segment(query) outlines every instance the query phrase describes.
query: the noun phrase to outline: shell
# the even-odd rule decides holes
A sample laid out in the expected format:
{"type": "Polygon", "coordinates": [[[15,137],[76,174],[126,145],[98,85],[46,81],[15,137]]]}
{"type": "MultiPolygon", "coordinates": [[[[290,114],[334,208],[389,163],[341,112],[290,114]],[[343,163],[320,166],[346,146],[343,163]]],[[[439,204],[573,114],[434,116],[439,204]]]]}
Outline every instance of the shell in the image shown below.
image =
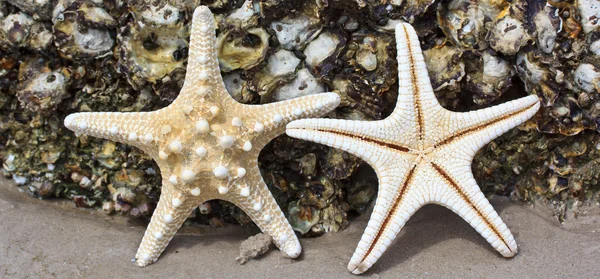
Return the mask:
{"type": "Polygon", "coordinates": [[[243,103],[248,103],[252,100],[253,96],[247,89],[247,84],[242,78],[240,71],[234,71],[223,75],[223,80],[226,88],[230,95],[237,101],[243,103]]]}
{"type": "Polygon", "coordinates": [[[576,0],[576,5],[581,17],[581,23],[584,33],[588,33],[597,29],[600,24],[598,18],[600,14],[600,6],[597,1],[591,0],[576,0]]]}
{"type": "Polygon", "coordinates": [[[559,29],[560,29],[560,21],[557,9],[551,6],[545,6],[543,10],[535,14],[533,18],[536,30],[536,42],[542,52],[546,53],[552,53],[555,47],[559,29]]]}
{"type": "Polygon", "coordinates": [[[239,8],[228,15],[225,20],[225,24],[229,26],[234,26],[238,29],[243,29],[245,30],[249,28],[254,27],[258,24],[258,20],[260,17],[261,7],[261,3],[255,3],[255,1],[250,0],[246,0],[239,8]]]}
{"type": "Polygon", "coordinates": [[[312,74],[305,68],[298,71],[295,79],[288,83],[282,86],[275,89],[272,95],[272,101],[279,101],[286,100],[318,93],[326,92],[325,88],[323,84],[318,82],[312,74]]]}
{"type": "Polygon", "coordinates": [[[7,0],[8,3],[17,7],[21,10],[31,15],[35,18],[45,20],[50,20],[52,16],[52,12],[54,1],[50,0],[7,0]]]}
{"type": "Polygon", "coordinates": [[[261,71],[257,72],[252,82],[252,89],[262,96],[268,94],[277,87],[295,78],[296,76],[296,70],[300,64],[300,60],[292,52],[282,49],[281,49],[269,57],[267,64],[261,71]]]}
{"type": "Polygon", "coordinates": [[[328,32],[322,32],[318,37],[307,45],[303,52],[305,58],[305,62],[315,76],[326,76],[334,65],[335,61],[342,50],[341,46],[345,45],[345,39],[339,34],[328,32]]]}
{"type": "Polygon", "coordinates": [[[488,52],[484,52],[480,60],[470,60],[476,65],[470,65],[474,72],[468,74],[467,85],[468,90],[473,93],[473,100],[476,105],[487,105],[499,99],[511,86],[512,77],[515,75],[514,69],[510,67],[510,63],[500,57],[492,55],[488,52]]]}
{"type": "Polygon", "coordinates": [[[591,64],[587,63],[582,63],[574,70],[573,75],[576,86],[587,93],[600,92],[600,69],[591,64]]]}
{"type": "Polygon", "coordinates": [[[274,32],[277,39],[282,48],[289,50],[303,50],[307,44],[313,40],[319,34],[322,29],[322,26],[318,18],[310,17],[304,14],[300,14],[299,16],[293,17],[286,17],[280,21],[273,21],[270,26],[274,32]]]}
{"type": "Polygon", "coordinates": [[[507,55],[513,55],[517,53],[521,47],[528,43],[531,38],[524,27],[523,22],[509,15],[507,15],[496,23],[489,33],[489,39],[490,47],[496,51],[500,52],[507,55]]]}
{"type": "Polygon", "coordinates": [[[242,69],[246,70],[255,66],[264,60],[269,46],[268,40],[269,36],[265,30],[261,28],[252,28],[246,31],[242,30],[235,32],[227,31],[220,34],[217,39],[217,44],[219,59],[219,65],[222,71],[229,72],[238,69],[242,69]]]}
{"type": "Polygon", "coordinates": [[[454,91],[460,91],[460,82],[465,75],[465,66],[461,59],[462,51],[455,47],[445,45],[441,47],[435,47],[424,51],[423,54],[425,59],[430,62],[427,66],[433,89],[436,91],[443,89],[454,91]]]}
{"type": "Polygon", "coordinates": [[[28,60],[21,63],[19,73],[19,80],[17,96],[22,107],[30,111],[47,115],[54,112],[62,101],[70,95],[67,91],[70,78],[70,74],[63,68],[51,68],[50,62],[42,58],[33,57],[28,60]]]}
{"type": "Polygon", "coordinates": [[[52,32],[48,29],[44,23],[35,20],[27,14],[22,12],[11,14],[3,18],[0,15],[0,46],[7,49],[26,48],[36,51],[41,51],[47,49],[50,45],[52,41],[52,32]]]}
{"type": "Polygon", "coordinates": [[[452,0],[447,6],[443,5],[439,5],[437,11],[437,18],[447,38],[451,40],[453,44],[462,48],[477,48],[478,44],[484,43],[481,47],[485,48],[485,42],[483,36],[485,14],[483,9],[476,1],[464,0],[452,0]]]}
{"type": "Polygon", "coordinates": [[[53,12],[54,42],[59,53],[63,57],[72,60],[77,60],[99,58],[111,55],[115,41],[113,36],[111,35],[110,30],[115,28],[117,24],[116,20],[102,8],[97,6],[91,2],[83,1],[74,1],[71,3],[64,1],[66,5],[57,5],[53,12]]]}
{"type": "Polygon", "coordinates": [[[132,14],[132,20],[120,30],[118,37],[119,53],[119,68],[127,77],[128,82],[136,89],[140,89],[149,84],[154,86],[158,94],[164,99],[171,100],[175,97],[161,91],[171,91],[170,86],[180,89],[183,85],[183,77],[185,73],[185,63],[187,56],[187,41],[188,31],[180,17],[182,10],[167,3],[158,5],[147,5],[143,3],[134,7],[132,14]]]}
{"type": "Polygon", "coordinates": [[[306,234],[310,232],[313,226],[317,225],[320,219],[320,212],[316,208],[309,206],[301,206],[296,203],[292,203],[288,209],[289,215],[289,222],[293,229],[301,234],[306,234]]]}

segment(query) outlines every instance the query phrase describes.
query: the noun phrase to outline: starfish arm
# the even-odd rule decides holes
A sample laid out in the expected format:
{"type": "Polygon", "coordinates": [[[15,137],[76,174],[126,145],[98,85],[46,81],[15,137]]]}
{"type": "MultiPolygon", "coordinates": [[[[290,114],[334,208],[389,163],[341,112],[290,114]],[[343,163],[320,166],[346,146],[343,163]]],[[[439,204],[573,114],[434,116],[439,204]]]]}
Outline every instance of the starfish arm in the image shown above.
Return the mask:
{"type": "Polygon", "coordinates": [[[434,129],[434,127],[425,127],[429,122],[425,120],[435,116],[444,110],[437,100],[431,85],[426,65],[421,50],[418,36],[412,26],[406,23],[401,23],[396,26],[397,59],[398,63],[398,71],[399,93],[397,104],[393,112],[390,116],[401,123],[409,123],[410,129],[405,132],[419,135],[419,137],[423,137],[428,130],[434,129]]]}
{"type": "Polygon", "coordinates": [[[340,98],[338,94],[334,93],[320,93],[268,104],[258,106],[254,105],[244,105],[245,109],[248,109],[252,119],[251,128],[264,134],[263,139],[263,145],[259,145],[260,149],[271,140],[284,132],[285,125],[291,121],[302,118],[311,117],[318,117],[335,109],[340,104],[340,98]]]}
{"type": "Polygon", "coordinates": [[[111,140],[128,144],[138,147],[152,154],[149,148],[154,145],[154,141],[157,137],[156,127],[154,119],[158,112],[83,112],[68,115],[64,121],[65,126],[74,132],[111,140]]]}
{"type": "Polygon", "coordinates": [[[430,163],[429,169],[435,174],[436,181],[430,192],[428,202],[439,204],[448,208],[460,216],[474,228],[501,254],[505,257],[511,257],[515,255],[518,250],[516,242],[510,231],[486,198],[481,191],[474,178],[471,171],[470,164],[444,164],[435,161],[430,163]],[[450,165],[453,169],[445,169],[450,165]]]}
{"type": "MultiPolygon", "coordinates": [[[[385,162],[386,151],[399,152],[404,153],[408,156],[408,148],[391,143],[388,144],[354,135],[355,134],[345,134],[341,132],[336,132],[332,130],[321,130],[320,128],[312,129],[302,129],[293,127],[303,127],[301,120],[289,124],[285,134],[291,137],[314,142],[340,149],[363,159],[375,169],[382,167],[385,162]]],[[[345,120],[329,119],[319,119],[317,124],[324,124],[317,127],[334,127],[344,125],[345,120]]]]}
{"type": "Polygon", "coordinates": [[[470,112],[460,113],[447,111],[442,121],[445,129],[440,129],[435,132],[440,134],[431,137],[436,139],[435,148],[445,148],[448,146],[453,149],[457,147],[457,143],[466,140],[471,144],[462,146],[468,146],[473,157],[477,151],[493,139],[524,122],[533,116],[538,111],[540,104],[537,96],[532,95],[492,107],[470,112]]]}
{"type": "Polygon", "coordinates": [[[222,79],[218,62],[215,31],[216,23],[213,15],[208,7],[204,6],[200,6],[195,9],[190,34],[189,52],[188,56],[186,78],[181,92],[175,102],[188,103],[199,99],[206,96],[210,99],[216,102],[222,102],[223,99],[234,101],[227,92],[222,79]]]}
{"type": "Polygon", "coordinates": [[[324,132],[335,135],[349,136],[360,139],[367,142],[371,142],[397,149],[408,149],[413,143],[409,142],[406,137],[401,136],[408,128],[405,122],[400,122],[393,118],[388,118],[384,120],[376,121],[363,121],[339,119],[330,119],[321,118],[317,119],[303,119],[294,121],[288,124],[286,128],[288,131],[305,129],[310,130],[324,132]]]}
{"type": "Polygon", "coordinates": [[[426,203],[420,192],[418,170],[416,165],[408,163],[405,158],[397,158],[387,163],[385,168],[377,172],[379,180],[379,189],[376,203],[368,224],[354,253],[348,265],[348,270],[355,274],[360,274],[366,271],[378,260],[391,244],[407,221],[415,212],[426,203]]]}
{"type": "Polygon", "coordinates": [[[165,249],[177,231],[195,208],[205,201],[202,198],[181,193],[165,180],[162,187],[160,198],[144,236],[135,257],[137,265],[143,267],[148,265],[154,263],[165,249]]]}
{"type": "Polygon", "coordinates": [[[239,192],[243,192],[243,187],[248,187],[249,193],[247,196],[238,194],[235,190],[230,191],[231,195],[226,195],[222,198],[227,200],[239,207],[245,212],[262,231],[270,236],[277,247],[286,255],[291,258],[295,258],[299,256],[301,252],[301,246],[295,233],[262,178],[257,164],[253,170],[249,170],[249,172],[244,178],[245,181],[254,182],[254,185],[242,184],[239,192]]]}

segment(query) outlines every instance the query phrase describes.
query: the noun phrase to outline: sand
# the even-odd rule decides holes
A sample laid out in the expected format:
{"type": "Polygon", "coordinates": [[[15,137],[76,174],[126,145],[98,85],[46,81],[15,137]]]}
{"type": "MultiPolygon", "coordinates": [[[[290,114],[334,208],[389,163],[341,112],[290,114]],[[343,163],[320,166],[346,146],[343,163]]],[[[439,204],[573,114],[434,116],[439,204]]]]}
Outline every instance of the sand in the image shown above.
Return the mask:
{"type": "MultiPolygon", "coordinates": [[[[242,266],[236,262],[241,242],[258,232],[256,228],[231,225],[224,228],[188,226],[179,231],[157,263],[141,269],[131,262],[145,229],[146,221],[131,221],[121,216],[106,216],[103,212],[75,208],[71,202],[53,202],[37,200],[19,192],[12,183],[0,178],[0,278],[360,278],[349,273],[346,268],[348,262],[368,220],[368,214],[353,220],[347,229],[338,233],[331,233],[319,238],[302,238],[303,254],[299,259],[287,259],[274,249],[258,259],[254,259],[242,266]]],[[[492,203],[513,233],[519,245],[519,254],[511,259],[504,259],[464,221],[447,209],[437,206],[426,206],[414,215],[382,258],[362,277],[385,278],[589,278],[600,276],[600,214],[598,208],[590,208],[587,213],[561,226],[544,206],[519,205],[497,197],[492,203]]]]}

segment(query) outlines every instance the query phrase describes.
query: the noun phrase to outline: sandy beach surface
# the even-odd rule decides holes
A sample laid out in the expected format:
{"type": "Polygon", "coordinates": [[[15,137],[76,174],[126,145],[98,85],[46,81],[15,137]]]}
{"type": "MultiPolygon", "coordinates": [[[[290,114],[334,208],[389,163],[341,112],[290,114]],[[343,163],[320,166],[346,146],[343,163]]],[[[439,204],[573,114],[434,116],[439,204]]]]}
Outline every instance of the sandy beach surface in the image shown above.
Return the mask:
{"type": "Polygon", "coordinates": [[[0,177],[0,278],[361,278],[589,278],[600,277],[600,216],[598,208],[591,208],[562,227],[544,206],[517,205],[504,199],[493,199],[492,203],[514,235],[519,245],[519,254],[511,259],[503,259],[473,228],[446,208],[431,205],[419,210],[410,220],[392,245],[378,262],[365,274],[359,277],[349,273],[346,268],[349,260],[367,223],[369,214],[354,219],[346,230],[316,238],[302,238],[303,254],[298,260],[285,258],[275,249],[241,266],[235,261],[241,242],[259,231],[255,228],[230,225],[224,228],[186,226],[179,231],[157,263],[144,268],[137,267],[132,261],[148,221],[134,221],[118,216],[108,216],[101,212],[87,209],[76,209],[71,202],[53,202],[37,200],[19,192],[12,183],[0,177]]]}

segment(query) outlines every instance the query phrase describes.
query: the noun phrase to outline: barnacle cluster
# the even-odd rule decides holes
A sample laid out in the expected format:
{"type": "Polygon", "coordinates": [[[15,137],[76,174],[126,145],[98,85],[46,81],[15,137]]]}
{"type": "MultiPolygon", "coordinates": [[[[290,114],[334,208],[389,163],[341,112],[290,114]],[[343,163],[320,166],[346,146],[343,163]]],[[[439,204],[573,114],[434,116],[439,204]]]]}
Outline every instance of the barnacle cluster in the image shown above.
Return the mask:
{"type": "MultiPolygon", "coordinates": [[[[490,143],[474,160],[473,169],[478,182],[487,192],[529,201],[542,198],[555,203],[560,217],[583,203],[600,201],[600,20],[600,4],[590,0],[512,0],[444,0],[347,0],[343,1],[243,0],[201,1],[212,9],[217,19],[219,61],[227,90],[237,101],[250,104],[267,103],[325,91],[338,92],[342,98],[341,106],[328,117],[367,120],[383,119],[393,110],[397,94],[397,67],[393,29],[398,21],[409,21],[418,31],[433,86],[440,101],[447,109],[462,111],[477,109],[530,93],[540,96],[544,106],[534,119],[490,143]]],[[[13,178],[22,190],[42,198],[71,198],[77,206],[93,207],[134,217],[150,216],[160,192],[158,168],[149,157],[131,146],[73,134],[62,126],[65,115],[78,111],[147,111],[162,108],[176,97],[184,81],[191,14],[200,1],[167,0],[155,1],[93,1],[89,0],[19,1],[0,1],[0,156],[5,176],[13,178]]],[[[361,160],[342,151],[281,136],[266,147],[260,158],[264,178],[296,231],[302,234],[317,235],[343,228],[348,222],[348,214],[365,212],[377,193],[376,176],[361,160]]],[[[251,223],[242,211],[223,201],[210,201],[199,207],[193,220],[217,226],[227,222],[251,223]]]]}

